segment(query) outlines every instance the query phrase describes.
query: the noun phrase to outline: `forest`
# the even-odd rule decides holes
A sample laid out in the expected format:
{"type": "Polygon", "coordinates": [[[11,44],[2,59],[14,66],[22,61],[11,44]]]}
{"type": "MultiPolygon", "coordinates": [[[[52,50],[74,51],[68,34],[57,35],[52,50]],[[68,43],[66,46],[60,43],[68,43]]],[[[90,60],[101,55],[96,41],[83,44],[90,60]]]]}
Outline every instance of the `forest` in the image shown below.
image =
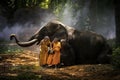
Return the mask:
{"type": "Polygon", "coordinates": [[[120,78],[120,71],[119,73],[120,67],[120,23],[119,25],[120,17],[120,1],[118,0],[0,0],[0,80],[119,80],[120,78]],[[39,66],[38,57],[39,50],[39,46],[35,45],[25,48],[27,47],[21,47],[15,44],[15,41],[10,41],[9,36],[13,33],[17,35],[17,38],[21,40],[21,41],[25,41],[29,39],[39,28],[43,26],[51,20],[58,20],[66,25],[73,27],[78,30],[82,31],[86,30],[88,31],[92,31],[101,35],[104,37],[112,50],[111,63],[109,64],[82,64],[63,67],[56,69],[47,68],[43,69],[39,66]]]}

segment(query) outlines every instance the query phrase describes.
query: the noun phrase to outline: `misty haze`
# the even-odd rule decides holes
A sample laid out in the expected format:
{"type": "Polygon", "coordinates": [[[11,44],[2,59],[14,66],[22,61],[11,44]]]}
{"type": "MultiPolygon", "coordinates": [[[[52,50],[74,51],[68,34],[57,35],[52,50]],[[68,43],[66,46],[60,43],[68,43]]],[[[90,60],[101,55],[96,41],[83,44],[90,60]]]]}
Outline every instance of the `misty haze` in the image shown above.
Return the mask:
{"type": "Polygon", "coordinates": [[[74,27],[79,30],[89,30],[94,31],[98,33],[103,35],[104,37],[108,39],[112,39],[115,38],[115,30],[114,9],[112,7],[108,8],[104,8],[107,6],[103,6],[104,9],[101,9],[96,3],[95,7],[96,5],[94,12],[91,13],[90,2],[90,1],[85,2],[81,9],[77,10],[74,9],[71,4],[74,4],[75,0],[73,3],[66,3],[62,9],[61,10],[62,12],[57,15],[59,16],[57,16],[52,12],[49,10],[45,9],[35,8],[31,10],[32,9],[19,9],[15,12],[14,13],[12,21],[12,24],[8,23],[7,24],[7,20],[4,16],[0,16],[0,27],[1,25],[0,34],[0,39],[4,39],[8,41],[9,41],[9,35],[13,33],[17,35],[19,39],[28,40],[28,38],[32,36],[40,27],[45,25],[45,24],[51,20],[57,19],[58,20],[62,22],[66,25],[73,27],[74,27]],[[89,19],[92,18],[88,16],[91,14],[96,14],[92,16],[93,19],[89,19]],[[95,20],[93,24],[91,21],[91,20],[95,20]],[[25,37],[24,39],[21,37],[25,37]]]}

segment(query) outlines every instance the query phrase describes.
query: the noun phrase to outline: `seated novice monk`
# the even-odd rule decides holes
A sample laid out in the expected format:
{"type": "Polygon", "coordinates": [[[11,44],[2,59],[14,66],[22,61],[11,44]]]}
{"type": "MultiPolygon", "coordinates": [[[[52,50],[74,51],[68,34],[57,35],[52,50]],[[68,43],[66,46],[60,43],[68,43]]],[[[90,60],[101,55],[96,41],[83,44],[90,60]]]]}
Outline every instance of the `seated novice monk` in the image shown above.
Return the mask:
{"type": "Polygon", "coordinates": [[[52,66],[57,66],[60,62],[60,54],[61,44],[58,39],[59,38],[54,38],[53,42],[52,43],[52,47],[53,53],[49,54],[49,56],[47,61],[48,67],[49,65],[52,66]]]}
{"type": "Polygon", "coordinates": [[[41,40],[40,44],[40,48],[39,61],[39,65],[41,66],[45,66],[47,62],[48,54],[48,47],[49,47],[51,43],[49,37],[47,36],[45,36],[44,39],[41,40]]]}

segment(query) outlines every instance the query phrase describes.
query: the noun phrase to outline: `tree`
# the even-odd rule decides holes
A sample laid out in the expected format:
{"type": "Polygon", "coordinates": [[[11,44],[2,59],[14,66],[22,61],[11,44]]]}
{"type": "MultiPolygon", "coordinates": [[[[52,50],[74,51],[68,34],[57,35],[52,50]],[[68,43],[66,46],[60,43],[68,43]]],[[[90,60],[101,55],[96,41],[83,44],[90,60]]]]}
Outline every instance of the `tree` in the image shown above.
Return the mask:
{"type": "MultiPolygon", "coordinates": [[[[8,21],[13,18],[14,13],[17,9],[24,8],[30,8],[37,7],[37,6],[41,7],[44,5],[40,5],[43,3],[41,2],[47,3],[45,2],[50,0],[44,0],[46,1],[42,0],[0,0],[0,3],[1,15],[7,18],[8,20],[8,21]]],[[[46,5],[47,5],[47,4],[46,3],[46,5]]]]}
{"type": "Polygon", "coordinates": [[[116,46],[120,46],[120,0],[114,0],[115,12],[115,16],[116,28],[116,46]]]}

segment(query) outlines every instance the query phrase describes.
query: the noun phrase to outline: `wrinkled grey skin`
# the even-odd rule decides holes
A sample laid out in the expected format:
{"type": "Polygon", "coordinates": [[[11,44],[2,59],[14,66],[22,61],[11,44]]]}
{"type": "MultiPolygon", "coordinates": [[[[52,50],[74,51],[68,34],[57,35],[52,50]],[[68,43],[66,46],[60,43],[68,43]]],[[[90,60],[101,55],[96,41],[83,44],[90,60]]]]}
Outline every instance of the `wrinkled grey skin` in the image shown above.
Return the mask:
{"type": "Polygon", "coordinates": [[[58,21],[52,21],[50,22],[44,26],[39,29],[29,40],[30,41],[24,42],[22,42],[18,41],[15,35],[11,35],[10,37],[11,41],[14,37],[16,41],[16,42],[19,46],[26,47],[31,46],[36,43],[39,44],[42,38],[43,40],[44,36],[49,36],[52,42],[52,40],[56,37],[60,39],[58,40],[65,39],[66,39],[66,45],[65,43],[64,47],[68,47],[63,49],[62,48],[62,53],[61,58],[63,58],[63,62],[64,62],[69,65],[78,64],[88,64],[105,63],[109,63],[110,61],[110,57],[112,52],[111,49],[107,43],[105,38],[101,35],[98,34],[94,32],[88,31],[79,31],[75,29],[72,27],[67,26],[62,23],[58,21]],[[66,57],[64,56],[65,54],[66,56],[66,57]],[[71,61],[72,58],[72,63],[71,61]]]}
{"type": "Polygon", "coordinates": [[[61,43],[61,64],[64,65],[69,66],[70,65],[74,65],[75,63],[75,54],[73,49],[71,45],[64,39],[64,41],[62,38],[61,43]]]}

